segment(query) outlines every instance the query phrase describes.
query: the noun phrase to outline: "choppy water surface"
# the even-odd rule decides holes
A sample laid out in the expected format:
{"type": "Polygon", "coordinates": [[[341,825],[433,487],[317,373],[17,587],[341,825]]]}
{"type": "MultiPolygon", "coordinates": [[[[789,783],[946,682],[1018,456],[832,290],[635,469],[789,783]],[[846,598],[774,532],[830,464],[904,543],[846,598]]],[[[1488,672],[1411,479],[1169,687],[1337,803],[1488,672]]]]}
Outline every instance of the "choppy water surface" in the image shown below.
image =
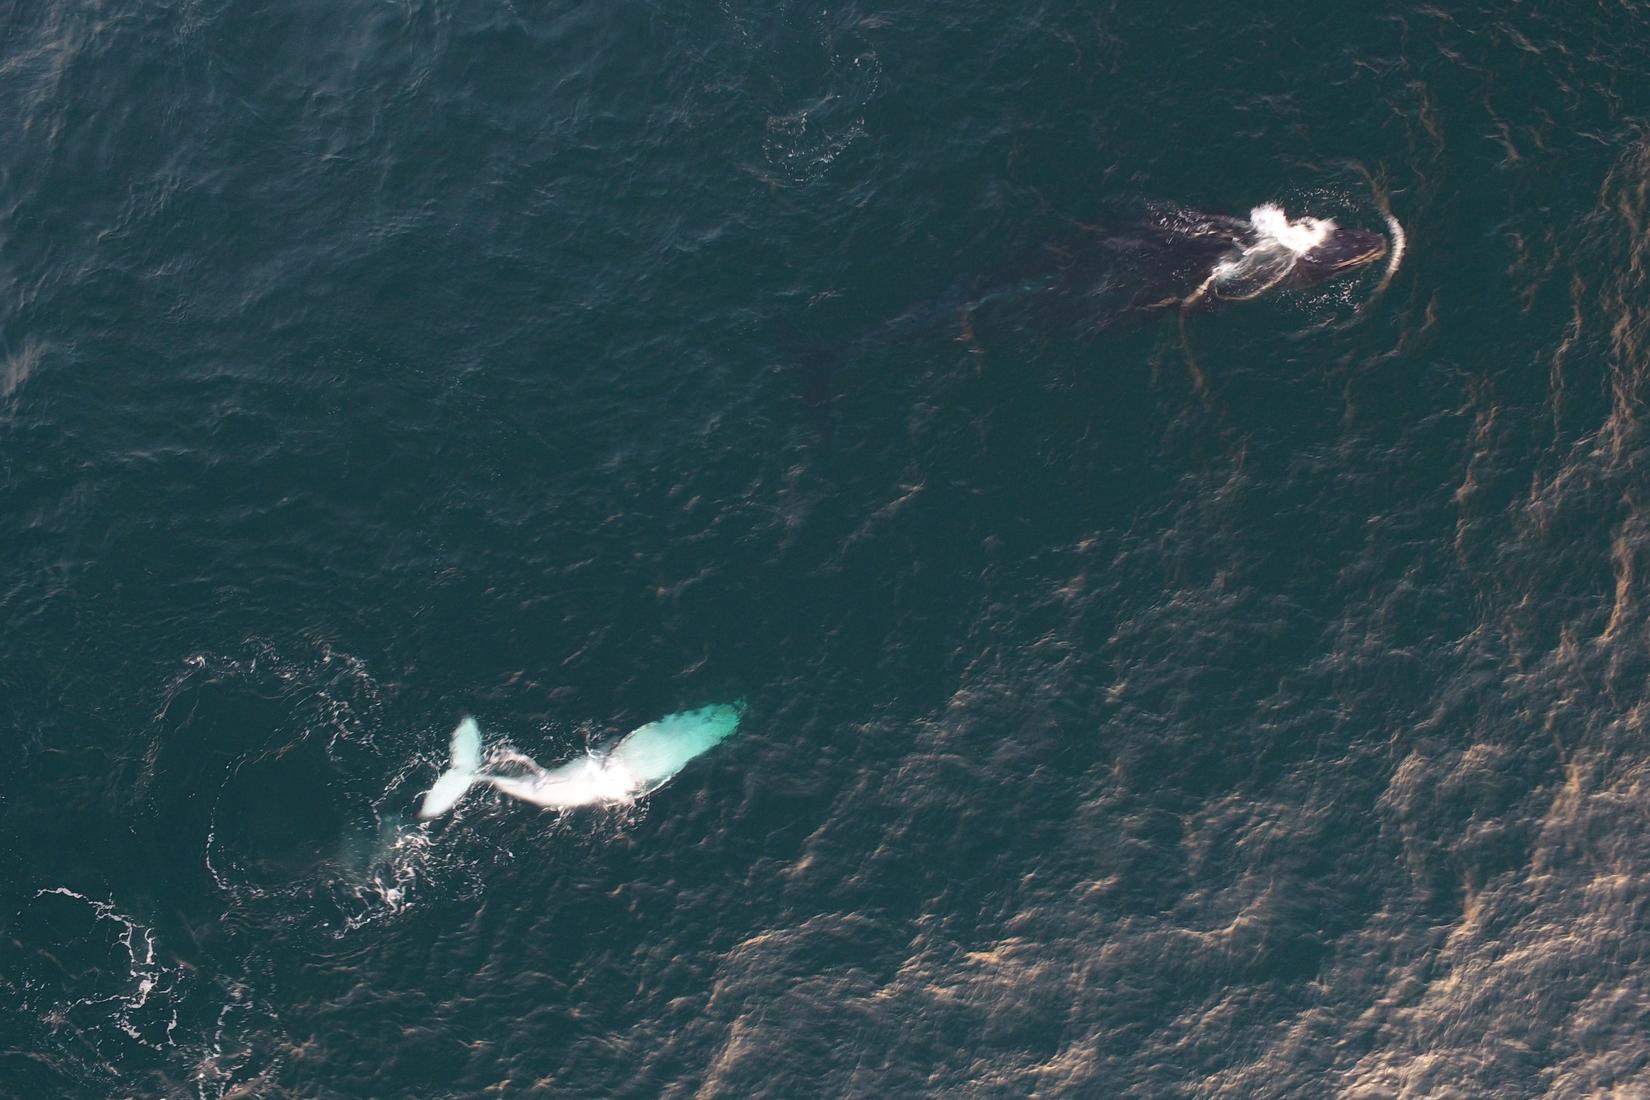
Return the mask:
{"type": "Polygon", "coordinates": [[[1001,5],[608,4],[0,1],[0,712],[13,745],[0,782],[0,1093],[9,1096],[1577,1096],[1650,1090],[1650,907],[1645,299],[1650,259],[1650,49],[1644,5],[1001,5]],[[1091,326],[956,306],[1067,227],[1152,200],[1238,214],[1264,203],[1409,236],[1402,267],[1222,307],[1091,326]],[[463,712],[502,743],[549,764],[671,711],[746,698],[740,734],[631,808],[550,814],[479,792],[439,823],[412,820],[463,712]]]}

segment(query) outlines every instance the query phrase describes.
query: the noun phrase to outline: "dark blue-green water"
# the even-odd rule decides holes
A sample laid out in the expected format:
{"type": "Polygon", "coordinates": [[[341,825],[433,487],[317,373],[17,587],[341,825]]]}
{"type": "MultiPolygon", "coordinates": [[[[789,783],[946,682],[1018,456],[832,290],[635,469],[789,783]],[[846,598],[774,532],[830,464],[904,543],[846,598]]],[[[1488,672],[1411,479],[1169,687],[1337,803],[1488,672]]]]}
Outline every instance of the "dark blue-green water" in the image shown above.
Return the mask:
{"type": "Polygon", "coordinates": [[[1650,409],[1650,31],[1645,4],[952,4],[540,3],[529,0],[0,0],[0,850],[0,1095],[6,1097],[1558,1097],[1650,1095],[1650,409]],[[1387,233],[1386,209],[1408,230],[1403,263],[1223,307],[1089,319],[1082,300],[968,316],[961,305],[1067,228],[1153,201],[1239,215],[1265,202],[1387,233]],[[459,716],[474,713],[490,739],[550,764],[671,711],[745,698],[741,732],[634,806],[553,814],[479,790],[439,822],[413,820],[459,716]]]}

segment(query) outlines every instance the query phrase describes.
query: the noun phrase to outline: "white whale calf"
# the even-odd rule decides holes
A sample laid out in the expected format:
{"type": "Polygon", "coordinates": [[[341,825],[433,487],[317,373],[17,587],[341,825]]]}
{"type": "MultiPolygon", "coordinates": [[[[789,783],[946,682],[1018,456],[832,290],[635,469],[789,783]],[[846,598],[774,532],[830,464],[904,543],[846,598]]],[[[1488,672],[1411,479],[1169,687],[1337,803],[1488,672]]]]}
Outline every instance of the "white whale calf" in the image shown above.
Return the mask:
{"type": "Polygon", "coordinates": [[[466,716],[452,733],[449,767],[425,795],[417,815],[425,821],[449,811],[475,783],[486,783],[509,796],[547,808],[626,803],[659,788],[693,759],[732,735],[742,717],[743,703],[728,705],[714,705],[670,715],[636,729],[605,751],[589,753],[547,770],[519,753],[495,753],[492,763],[513,769],[493,772],[484,765],[480,731],[473,718],[466,716]]]}

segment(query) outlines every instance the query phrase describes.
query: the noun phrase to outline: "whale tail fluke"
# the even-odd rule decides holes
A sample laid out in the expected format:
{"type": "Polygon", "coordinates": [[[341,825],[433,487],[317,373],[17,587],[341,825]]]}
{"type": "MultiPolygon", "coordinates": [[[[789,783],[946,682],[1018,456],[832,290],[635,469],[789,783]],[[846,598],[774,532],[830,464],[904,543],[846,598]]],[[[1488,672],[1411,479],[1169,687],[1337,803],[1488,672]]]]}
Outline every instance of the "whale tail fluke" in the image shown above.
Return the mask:
{"type": "Polygon", "coordinates": [[[466,716],[454,730],[451,738],[449,767],[426,794],[418,812],[419,820],[429,820],[448,812],[478,779],[481,766],[481,740],[479,728],[472,717],[466,716]]]}

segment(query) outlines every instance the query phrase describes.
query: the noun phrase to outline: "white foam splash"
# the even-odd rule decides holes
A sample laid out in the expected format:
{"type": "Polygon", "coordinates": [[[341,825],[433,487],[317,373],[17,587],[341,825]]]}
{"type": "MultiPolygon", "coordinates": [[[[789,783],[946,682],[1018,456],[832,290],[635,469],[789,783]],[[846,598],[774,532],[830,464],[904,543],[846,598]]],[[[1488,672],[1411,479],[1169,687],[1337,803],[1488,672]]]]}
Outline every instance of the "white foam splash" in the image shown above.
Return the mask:
{"type": "Polygon", "coordinates": [[[1303,255],[1326,241],[1339,226],[1331,219],[1321,219],[1310,216],[1291,221],[1281,207],[1274,204],[1264,204],[1251,210],[1250,220],[1259,237],[1253,248],[1264,248],[1270,243],[1282,246],[1297,255],[1303,255]]]}
{"type": "Polygon", "coordinates": [[[1308,216],[1292,220],[1279,205],[1268,203],[1252,208],[1249,221],[1255,233],[1254,241],[1215,263],[1209,276],[1185,302],[1191,304],[1210,292],[1225,300],[1249,300],[1262,295],[1288,280],[1300,260],[1314,249],[1327,242],[1339,228],[1335,220],[1308,216]]]}
{"type": "Polygon", "coordinates": [[[1291,221],[1280,206],[1265,204],[1251,209],[1251,224],[1256,234],[1255,241],[1216,263],[1207,279],[1187,301],[1196,301],[1212,290],[1227,300],[1245,300],[1260,296],[1288,278],[1299,258],[1324,241],[1336,228],[1334,221],[1309,217],[1291,221]]]}

